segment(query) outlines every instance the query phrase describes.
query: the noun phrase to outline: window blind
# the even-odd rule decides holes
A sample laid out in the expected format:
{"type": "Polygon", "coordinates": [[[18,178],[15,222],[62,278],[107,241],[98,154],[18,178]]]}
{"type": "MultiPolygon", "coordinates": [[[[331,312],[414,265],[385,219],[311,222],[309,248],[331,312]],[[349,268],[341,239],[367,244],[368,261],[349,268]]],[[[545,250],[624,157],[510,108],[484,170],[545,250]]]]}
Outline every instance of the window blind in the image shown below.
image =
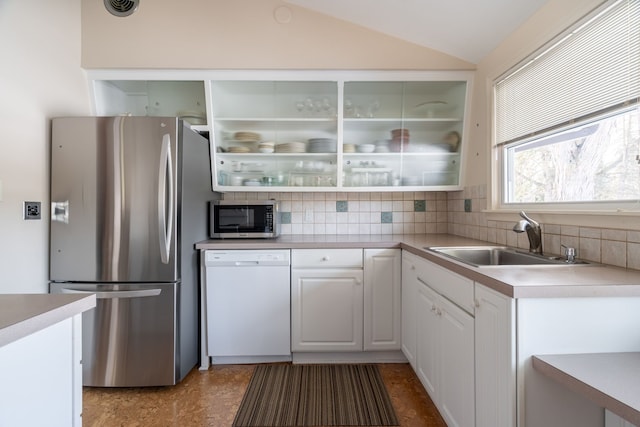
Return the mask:
{"type": "Polygon", "coordinates": [[[572,31],[561,36],[550,45],[531,57],[521,66],[514,69],[494,85],[496,144],[502,144],[540,133],[622,105],[638,103],[640,96],[640,0],[620,0],[606,4],[605,8],[572,31]]]}

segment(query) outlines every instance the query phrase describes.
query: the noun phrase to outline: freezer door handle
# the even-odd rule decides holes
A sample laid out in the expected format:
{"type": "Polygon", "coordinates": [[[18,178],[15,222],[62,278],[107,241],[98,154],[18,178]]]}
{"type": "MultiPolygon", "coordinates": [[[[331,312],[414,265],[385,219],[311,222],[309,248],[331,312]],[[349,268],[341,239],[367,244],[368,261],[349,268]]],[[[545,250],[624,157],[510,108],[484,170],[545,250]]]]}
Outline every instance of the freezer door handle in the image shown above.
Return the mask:
{"type": "Polygon", "coordinates": [[[161,259],[162,263],[167,264],[169,263],[172,236],[173,232],[173,220],[174,204],[173,169],[171,151],[171,142],[169,134],[163,134],[162,146],[159,169],[158,202],[158,230],[161,259]]]}
{"type": "Polygon", "coordinates": [[[69,201],[67,200],[63,202],[51,202],[51,220],[61,222],[67,224],[69,223],[69,201]]]}
{"type": "Polygon", "coordinates": [[[60,293],[71,294],[95,294],[97,299],[105,299],[128,298],[134,298],[158,296],[161,292],[161,289],[129,290],[131,291],[98,291],[98,292],[86,290],[82,290],[67,288],[62,288],[60,293]]]}

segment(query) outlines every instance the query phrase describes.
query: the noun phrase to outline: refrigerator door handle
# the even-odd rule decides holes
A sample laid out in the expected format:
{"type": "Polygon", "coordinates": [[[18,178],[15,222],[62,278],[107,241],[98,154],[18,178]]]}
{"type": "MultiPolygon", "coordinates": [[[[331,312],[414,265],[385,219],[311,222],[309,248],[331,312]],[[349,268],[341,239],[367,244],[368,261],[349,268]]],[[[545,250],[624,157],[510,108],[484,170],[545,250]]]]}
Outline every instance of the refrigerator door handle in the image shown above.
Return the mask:
{"type": "Polygon", "coordinates": [[[51,202],[51,220],[61,222],[67,224],[69,223],[69,201],[67,200],[63,202],[51,202]]]}
{"type": "Polygon", "coordinates": [[[158,200],[158,230],[161,259],[162,263],[167,264],[169,263],[172,236],[173,232],[174,193],[173,180],[174,182],[171,150],[171,142],[169,134],[163,134],[159,173],[158,200]]]}
{"type": "Polygon", "coordinates": [[[97,299],[105,299],[128,298],[134,298],[158,296],[161,292],[161,289],[148,289],[142,290],[120,291],[100,291],[96,292],[94,291],[82,290],[67,288],[61,288],[61,293],[70,294],[95,294],[97,299]]]}

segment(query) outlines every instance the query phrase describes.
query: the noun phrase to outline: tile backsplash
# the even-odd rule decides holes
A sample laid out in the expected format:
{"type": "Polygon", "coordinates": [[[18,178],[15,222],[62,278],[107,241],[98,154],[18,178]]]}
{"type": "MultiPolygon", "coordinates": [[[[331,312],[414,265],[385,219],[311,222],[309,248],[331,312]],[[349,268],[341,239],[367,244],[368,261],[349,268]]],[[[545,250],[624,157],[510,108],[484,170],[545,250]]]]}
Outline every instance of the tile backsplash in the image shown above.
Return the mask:
{"type": "MultiPolygon", "coordinates": [[[[563,252],[561,245],[576,248],[578,257],[589,261],[626,268],[640,270],[640,231],[636,230],[615,229],[542,223],[543,247],[543,252],[560,256],[563,252]]],[[[499,221],[487,220],[486,214],[481,211],[487,208],[487,200],[484,186],[468,187],[461,191],[447,193],[448,233],[486,241],[500,245],[504,245],[528,249],[529,245],[526,233],[515,233],[512,229],[517,220],[509,221],[499,221]],[[471,200],[471,212],[465,212],[465,200],[471,200]]]]}
{"type": "Polygon", "coordinates": [[[224,198],[237,200],[271,198],[280,200],[282,234],[410,234],[447,233],[446,192],[382,192],[360,193],[332,192],[265,193],[224,193],[224,198]]]}
{"type": "MultiPolygon", "coordinates": [[[[368,193],[334,192],[285,192],[261,193],[247,192],[225,193],[224,199],[246,200],[272,198],[281,201],[282,234],[406,234],[447,233],[509,246],[528,248],[526,233],[516,233],[511,230],[516,221],[500,221],[488,220],[484,211],[488,207],[485,186],[466,187],[463,191],[447,192],[372,192],[368,193]]],[[[575,247],[579,258],[599,263],[640,270],[640,231],[551,224],[542,224],[543,234],[543,247],[546,252],[557,255],[562,253],[561,245],[575,247]]]]}

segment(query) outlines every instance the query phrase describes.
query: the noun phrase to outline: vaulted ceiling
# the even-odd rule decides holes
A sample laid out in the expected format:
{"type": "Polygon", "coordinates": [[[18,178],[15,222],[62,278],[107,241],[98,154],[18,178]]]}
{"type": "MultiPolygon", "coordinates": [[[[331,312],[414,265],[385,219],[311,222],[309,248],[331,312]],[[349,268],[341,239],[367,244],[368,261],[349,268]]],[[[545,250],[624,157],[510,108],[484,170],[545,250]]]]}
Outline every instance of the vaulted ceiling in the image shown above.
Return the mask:
{"type": "Polygon", "coordinates": [[[548,0],[456,0],[452,1],[434,0],[284,0],[288,3],[299,6],[343,20],[460,58],[468,62],[477,63],[495,48],[504,39],[539,9],[548,0]]]}

